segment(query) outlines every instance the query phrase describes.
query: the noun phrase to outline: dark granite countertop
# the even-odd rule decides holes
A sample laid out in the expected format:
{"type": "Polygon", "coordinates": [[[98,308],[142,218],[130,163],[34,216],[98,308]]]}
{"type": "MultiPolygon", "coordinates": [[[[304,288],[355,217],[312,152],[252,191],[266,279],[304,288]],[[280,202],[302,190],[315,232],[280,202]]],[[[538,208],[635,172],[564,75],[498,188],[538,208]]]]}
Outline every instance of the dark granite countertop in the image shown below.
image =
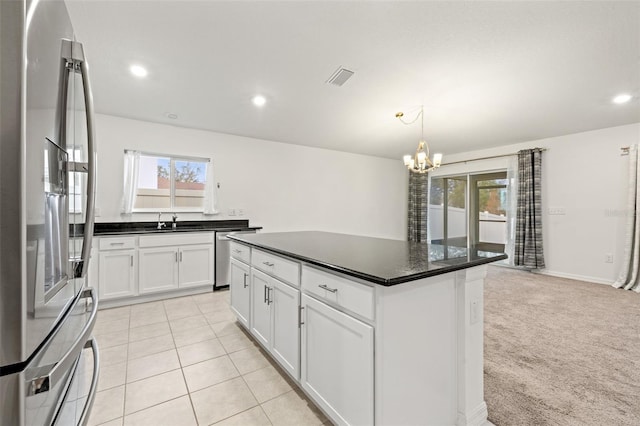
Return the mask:
{"type": "MultiPolygon", "coordinates": [[[[249,226],[249,220],[223,220],[201,221],[178,221],[176,230],[172,229],[172,223],[170,217],[169,220],[163,220],[167,227],[160,230],[157,229],[157,221],[149,222],[119,222],[95,223],[94,228],[94,235],[99,236],[113,235],[134,234],[168,233],[185,232],[202,232],[211,231],[222,232],[252,230],[259,230],[263,227],[249,226]]],[[[81,225],[75,229],[78,235],[82,235],[81,225]]]]}
{"type": "Polygon", "coordinates": [[[399,284],[501,260],[507,258],[507,254],[481,251],[471,247],[460,247],[412,242],[314,231],[231,235],[230,239],[273,253],[282,255],[381,285],[388,286],[399,284]]]}

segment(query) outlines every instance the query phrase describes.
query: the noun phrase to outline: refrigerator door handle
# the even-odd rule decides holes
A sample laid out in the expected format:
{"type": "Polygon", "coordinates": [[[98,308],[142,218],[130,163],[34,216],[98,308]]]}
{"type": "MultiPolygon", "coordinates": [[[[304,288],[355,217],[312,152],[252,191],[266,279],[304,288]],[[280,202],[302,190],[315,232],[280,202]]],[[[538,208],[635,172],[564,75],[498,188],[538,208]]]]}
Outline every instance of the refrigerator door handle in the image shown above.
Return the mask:
{"type": "Polygon", "coordinates": [[[78,337],[71,346],[71,347],[61,358],[57,363],[31,370],[27,369],[25,373],[27,377],[26,386],[26,392],[27,396],[36,395],[48,391],[52,388],[61,380],[76,361],[89,338],[93,330],[97,316],[98,306],[98,299],[94,288],[88,288],[80,294],[80,299],[91,298],[93,308],[89,319],[78,337]]]}
{"type": "MultiPolygon", "coordinates": [[[[87,194],[85,216],[84,233],[81,258],[75,266],[74,277],[86,277],[90,256],[93,235],[95,210],[96,172],[97,154],[97,150],[95,126],[95,113],[88,66],[84,53],[83,46],[81,43],[74,41],[65,41],[69,43],[71,48],[63,49],[63,53],[70,52],[69,57],[63,58],[73,65],[74,71],[81,73],[85,106],[88,144],[87,142],[88,156],[87,163],[72,164],[70,167],[72,171],[87,171],[87,194]]],[[[64,128],[64,123],[60,125],[64,128]]]]}
{"type": "Polygon", "coordinates": [[[93,338],[85,343],[84,348],[91,348],[93,355],[93,372],[91,384],[85,405],[79,418],[77,424],[80,426],[84,426],[88,423],[89,417],[89,413],[93,404],[97,390],[99,371],[100,364],[99,355],[99,350],[96,339],[93,338]]]}

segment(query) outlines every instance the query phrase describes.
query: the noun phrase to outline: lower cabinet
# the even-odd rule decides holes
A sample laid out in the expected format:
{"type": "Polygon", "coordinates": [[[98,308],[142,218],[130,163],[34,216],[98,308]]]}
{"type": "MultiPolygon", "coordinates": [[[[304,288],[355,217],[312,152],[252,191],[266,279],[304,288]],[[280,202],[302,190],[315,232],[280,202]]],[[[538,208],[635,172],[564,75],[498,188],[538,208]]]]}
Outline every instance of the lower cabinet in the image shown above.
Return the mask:
{"type": "Polygon", "coordinates": [[[140,293],[147,293],[209,284],[213,284],[213,244],[208,244],[176,247],[170,246],[163,247],[143,248],[139,249],[139,287],[140,293]]]}
{"type": "Polygon", "coordinates": [[[185,246],[179,248],[179,275],[178,286],[181,288],[209,284],[213,284],[213,269],[214,265],[213,260],[214,256],[213,249],[213,244],[203,244],[199,245],[185,246]]]}
{"type": "MultiPolygon", "coordinates": [[[[298,322],[299,297],[300,291],[278,280],[252,268],[251,273],[251,312],[250,329],[255,338],[261,342],[281,365],[285,369],[297,380],[300,376],[300,361],[299,350],[300,336],[298,322]]],[[[235,287],[230,291],[234,292],[235,287]]]]}
{"type": "Polygon", "coordinates": [[[166,292],[187,289],[181,293],[188,293],[214,283],[214,241],[212,232],[181,232],[179,233],[164,233],[135,236],[128,235],[101,237],[95,239],[89,271],[92,282],[97,282],[99,297],[104,300],[115,299],[125,299],[143,295],[148,300],[160,296],[153,293],[166,292]]]}
{"type": "Polygon", "coordinates": [[[301,300],[302,315],[301,336],[301,385],[312,397],[338,424],[353,425],[374,425],[374,328],[315,299],[303,294],[301,300]]]}
{"type": "Polygon", "coordinates": [[[173,247],[160,247],[158,248],[145,248],[139,250],[139,293],[146,293],[169,290],[178,288],[178,280],[179,264],[178,249],[173,247]]]}
{"type": "Polygon", "coordinates": [[[230,259],[230,299],[231,308],[240,323],[249,328],[251,292],[251,285],[250,266],[242,262],[235,259],[230,259]]]}
{"type": "MultiPolygon", "coordinates": [[[[100,252],[97,260],[99,261],[99,278],[98,294],[100,299],[132,296],[136,294],[136,266],[137,262],[135,249],[127,250],[116,250],[100,252]]],[[[95,264],[91,266],[95,271],[97,269],[95,264]]]]}

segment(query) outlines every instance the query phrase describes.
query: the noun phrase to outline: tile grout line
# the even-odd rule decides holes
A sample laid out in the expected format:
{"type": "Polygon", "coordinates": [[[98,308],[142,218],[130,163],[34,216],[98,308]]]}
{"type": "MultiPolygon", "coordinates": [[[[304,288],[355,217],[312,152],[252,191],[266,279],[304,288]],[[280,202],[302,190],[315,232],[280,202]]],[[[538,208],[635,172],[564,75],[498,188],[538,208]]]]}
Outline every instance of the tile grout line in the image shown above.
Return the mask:
{"type": "MultiPolygon", "coordinates": [[[[178,358],[180,366],[180,370],[182,375],[184,384],[186,389],[193,416],[196,422],[196,425],[200,425],[200,421],[199,421],[191,395],[191,392],[188,385],[184,371],[184,367],[178,351],[177,350],[177,345],[175,341],[175,338],[173,334],[173,330],[170,325],[171,334],[174,341],[174,345],[178,354],[178,358]]],[[[215,337],[215,331],[214,334],[215,337]]]]}

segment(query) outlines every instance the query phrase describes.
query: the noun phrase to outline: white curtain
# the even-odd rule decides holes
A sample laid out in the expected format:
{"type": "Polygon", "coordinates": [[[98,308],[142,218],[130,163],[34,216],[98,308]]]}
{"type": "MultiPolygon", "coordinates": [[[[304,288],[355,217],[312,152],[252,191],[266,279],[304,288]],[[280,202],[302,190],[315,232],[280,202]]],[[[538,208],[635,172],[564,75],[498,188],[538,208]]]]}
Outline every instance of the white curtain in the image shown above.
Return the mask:
{"type": "Polygon", "coordinates": [[[206,177],[204,197],[204,214],[209,215],[218,214],[217,205],[216,188],[214,176],[214,172],[213,161],[209,161],[207,164],[206,173],[206,177]]]}
{"type": "Polygon", "coordinates": [[[509,160],[507,171],[507,189],[506,212],[506,237],[505,252],[508,256],[508,258],[501,262],[510,266],[514,266],[516,216],[517,212],[518,171],[518,161],[516,156],[512,156],[509,160]]]}
{"type": "Polygon", "coordinates": [[[616,288],[632,289],[640,294],[640,283],[638,279],[639,272],[640,252],[640,215],[638,211],[640,207],[640,174],[638,145],[632,145],[629,150],[629,183],[627,205],[627,214],[626,233],[623,263],[619,277],[613,285],[616,288]]]}
{"type": "Polygon", "coordinates": [[[137,151],[125,150],[124,169],[124,183],[123,188],[122,211],[123,213],[128,214],[132,213],[135,201],[136,190],[138,185],[138,177],[140,157],[140,152],[137,151]]]}

